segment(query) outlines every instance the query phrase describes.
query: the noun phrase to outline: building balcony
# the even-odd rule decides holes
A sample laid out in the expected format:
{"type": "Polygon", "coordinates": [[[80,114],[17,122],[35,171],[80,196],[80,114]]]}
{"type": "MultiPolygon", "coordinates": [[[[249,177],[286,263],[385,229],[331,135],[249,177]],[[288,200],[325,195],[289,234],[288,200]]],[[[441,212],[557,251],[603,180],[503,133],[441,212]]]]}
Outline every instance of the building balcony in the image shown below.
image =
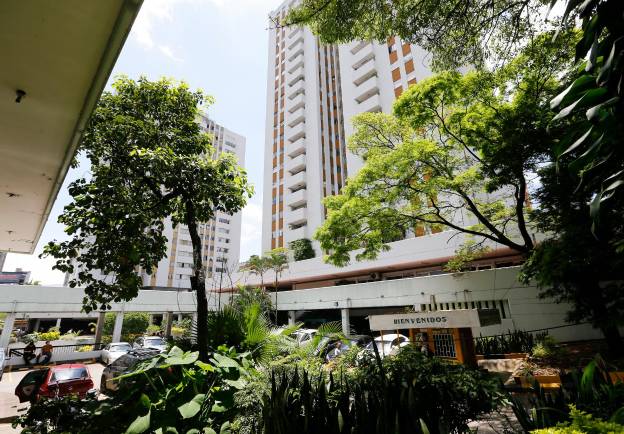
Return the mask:
{"type": "Polygon", "coordinates": [[[289,242],[305,238],[309,238],[307,232],[307,226],[305,226],[295,229],[287,229],[285,232],[285,242],[289,242]]]}
{"type": "Polygon", "coordinates": [[[306,154],[301,154],[297,156],[286,161],[286,170],[293,174],[300,172],[306,168],[306,154]]]}
{"type": "Polygon", "coordinates": [[[288,38],[290,39],[298,37],[298,35],[303,35],[303,28],[299,26],[291,26],[288,31],[288,38]]]}
{"type": "Polygon", "coordinates": [[[292,63],[296,63],[303,59],[304,49],[303,50],[303,45],[299,45],[292,53],[288,53],[290,54],[287,60],[288,60],[289,64],[287,66],[289,69],[292,65],[292,63]]]}
{"type": "Polygon", "coordinates": [[[304,138],[300,138],[294,142],[286,144],[286,148],[289,156],[293,158],[306,152],[306,145],[305,140],[304,138]]]}
{"type": "Polygon", "coordinates": [[[355,55],[369,43],[368,41],[355,41],[357,42],[353,42],[349,45],[351,45],[350,50],[351,54],[355,55]]]}
{"type": "Polygon", "coordinates": [[[288,120],[288,124],[291,128],[292,127],[296,126],[298,123],[305,122],[305,109],[304,107],[300,107],[300,108],[296,110],[288,116],[287,115],[288,120]]]}
{"type": "Polygon", "coordinates": [[[295,190],[306,186],[306,171],[302,171],[294,175],[287,177],[286,182],[287,187],[291,190],[295,190]]]}
{"type": "Polygon", "coordinates": [[[370,78],[377,75],[377,71],[374,57],[367,61],[358,68],[352,72],[352,80],[355,85],[358,86],[370,78]]]}
{"type": "Polygon", "coordinates": [[[307,189],[302,189],[291,193],[286,194],[285,200],[286,205],[292,208],[297,207],[303,205],[307,203],[307,189]]]}
{"type": "Polygon", "coordinates": [[[290,142],[294,142],[301,138],[305,137],[305,122],[301,122],[296,125],[297,126],[291,127],[287,127],[285,133],[286,137],[290,142]]]}
{"type": "Polygon", "coordinates": [[[287,74],[286,80],[289,86],[293,86],[296,82],[298,80],[303,80],[305,76],[305,73],[303,65],[302,65],[297,68],[291,72],[287,74]]]}
{"type": "Polygon", "coordinates": [[[289,63],[289,66],[287,72],[290,73],[292,72],[299,67],[302,67],[304,64],[304,60],[303,56],[299,56],[301,57],[295,62],[289,63]]]}
{"type": "Polygon", "coordinates": [[[303,207],[298,209],[287,214],[287,224],[292,225],[300,225],[307,222],[307,208],[303,207]]]}
{"type": "Polygon", "coordinates": [[[286,90],[289,99],[292,99],[298,95],[304,93],[305,91],[305,81],[303,80],[297,80],[293,85],[289,86],[286,90]]]}
{"type": "Polygon", "coordinates": [[[353,57],[352,68],[357,69],[362,65],[371,59],[375,58],[373,45],[370,43],[368,43],[358,51],[353,57]]]}
{"type": "Polygon", "coordinates": [[[381,111],[381,100],[379,94],[375,94],[369,98],[358,105],[357,108],[358,112],[377,112],[381,111]]]}
{"type": "Polygon", "coordinates": [[[368,79],[355,88],[355,100],[360,104],[374,95],[379,94],[379,90],[377,77],[373,76],[368,79]]]}
{"type": "Polygon", "coordinates": [[[301,93],[292,99],[291,99],[286,102],[286,106],[287,110],[291,113],[295,111],[300,108],[305,107],[305,95],[301,93]]]}
{"type": "Polygon", "coordinates": [[[298,48],[298,45],[303,45],[304,39],[304,37],[303,32],[297,32],[290,38],[289,39],[288,44],[289,42],[288,49],[288,50],[292,50],[298,48]]]}

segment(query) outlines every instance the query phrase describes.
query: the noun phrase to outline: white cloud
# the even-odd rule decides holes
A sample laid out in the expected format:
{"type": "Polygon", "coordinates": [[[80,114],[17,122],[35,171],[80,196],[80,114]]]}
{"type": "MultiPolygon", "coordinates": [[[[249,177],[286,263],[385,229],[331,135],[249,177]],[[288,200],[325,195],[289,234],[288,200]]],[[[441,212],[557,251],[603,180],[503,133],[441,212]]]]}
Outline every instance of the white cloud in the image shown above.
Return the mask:
{"type": "Polygon", "coordinates": [[[176,56],[173,51],[171,47],[167,45],[159,45],[159,49],[161,53],[173,60],[179,62],[183,60],[183,59],[176,56]]]}
{"type": "Polygon", "coordinates": [[[246,260],[253,254],[261,254],[262,220],[262,207],[256,203],[250,202],[243,210],[242,214],[241,237],[240,263],[246,260]]]}

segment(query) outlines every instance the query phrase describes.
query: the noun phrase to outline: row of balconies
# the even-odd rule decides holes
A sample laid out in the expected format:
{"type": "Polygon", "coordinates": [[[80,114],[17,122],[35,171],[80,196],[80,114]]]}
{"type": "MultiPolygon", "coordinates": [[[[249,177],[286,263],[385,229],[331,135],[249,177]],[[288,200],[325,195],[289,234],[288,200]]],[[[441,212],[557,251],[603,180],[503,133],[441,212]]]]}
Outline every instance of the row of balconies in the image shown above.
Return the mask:
{"type": "Polygon", "coordinates": [[[299,139],[305,137],[305,121],[302,121],[293,126],[287,126],[285,130],[285,136],[287,140],[291,142],[295,142],[299,139]]]}
{"type": "Polygon", "coordinates": [[[296,173],[300,172],[306,168],[306,154],[301,154],[293,158],[288,159],[286,162],[286,170],[292,174],[296,174],[296,173]]]}
{"type": "Polygon", "coordinates": [[[306,147],[305,138],[301,138],[291,143],[287,143],[286,146],[286,151],[291,158],[293,158],[301,154],[305,153],[306,149],[306,147]]]}

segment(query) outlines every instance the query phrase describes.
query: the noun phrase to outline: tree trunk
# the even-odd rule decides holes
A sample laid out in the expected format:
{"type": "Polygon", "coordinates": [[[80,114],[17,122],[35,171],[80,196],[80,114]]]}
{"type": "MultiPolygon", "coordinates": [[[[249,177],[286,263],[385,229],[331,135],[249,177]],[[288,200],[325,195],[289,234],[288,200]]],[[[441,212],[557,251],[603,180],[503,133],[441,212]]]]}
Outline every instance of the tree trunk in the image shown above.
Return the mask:
{"type": "Polygon", "coordinates": [[[278,323],[278,308],[277,303],[278,283],[278,279],[277,274],[276,272],[275,287],[274,285],[275,300],[274,313],[275,321],[275,325],[279,324],[278,323]]]}
{"type": "Polygon", "coordinates": [[[208,310],[206,292],[205,277],[202,260],[202,244],[198,233],[194,207],[190,201],[186,201],[186,223],[191,237],[193,252],[193,274],[190,278],[192,290],[195,292],[197,303],[197,322],[196,326],[197,334],[197,344],[199,351],[199,358],[206,363],[208,360],[207,327],[208,315],[208,310]]]}
{"type": "Polygon", "coordinates": [[[622,339],[618,327],[614,325],[608,325],[600,328],[605,338],[608,347],[609,355],[614,358],[618,358],[624,355],[624,350],[622,347],[622,339]]]}

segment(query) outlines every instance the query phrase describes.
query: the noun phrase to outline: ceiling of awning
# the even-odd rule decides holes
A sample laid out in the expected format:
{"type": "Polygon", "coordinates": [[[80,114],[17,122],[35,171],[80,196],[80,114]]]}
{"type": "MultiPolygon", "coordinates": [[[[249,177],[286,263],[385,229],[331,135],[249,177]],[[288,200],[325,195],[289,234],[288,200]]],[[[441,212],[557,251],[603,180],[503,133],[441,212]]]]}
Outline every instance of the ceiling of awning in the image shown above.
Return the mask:
{"type": "Polygon", "coordinates": [[[105,85],[141,5],[142,0],[116,0],[96,1],[74,0],[53,1],[45,0],[0,0],[0,251],[32,253],[40,236],[77,146],[84,125],[105,85]],[[25,91],[20,103],[16,102],[19,91],[25,91]]]}

